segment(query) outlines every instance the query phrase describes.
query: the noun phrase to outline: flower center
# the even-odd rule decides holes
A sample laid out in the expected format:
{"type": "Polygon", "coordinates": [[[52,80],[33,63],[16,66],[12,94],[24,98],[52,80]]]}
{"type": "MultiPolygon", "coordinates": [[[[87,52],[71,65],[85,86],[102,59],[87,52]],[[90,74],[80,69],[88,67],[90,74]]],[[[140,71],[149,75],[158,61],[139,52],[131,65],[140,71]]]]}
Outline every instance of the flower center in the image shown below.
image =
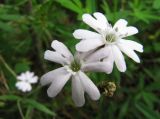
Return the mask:
{"type": "Polygon", "coordinates": [[[71,64],[70,67],[72,70],[72,71],[76,72],[80,70],[81,66],[82,65],[78,62],[74,60],[71,64]]]}
{"type": "Polygon", "coordinates": [[[110,43],[117,41],[116,40],[116,35],[112,33],[108,34],[106,36],[106,41],[110,43]]]}

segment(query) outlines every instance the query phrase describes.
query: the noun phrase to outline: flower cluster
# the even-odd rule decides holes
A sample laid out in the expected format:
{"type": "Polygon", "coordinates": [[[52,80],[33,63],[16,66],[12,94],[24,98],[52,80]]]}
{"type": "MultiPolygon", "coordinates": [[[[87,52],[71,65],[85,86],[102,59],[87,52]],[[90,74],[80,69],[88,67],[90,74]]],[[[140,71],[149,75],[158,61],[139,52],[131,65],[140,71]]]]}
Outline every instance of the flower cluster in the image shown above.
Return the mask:
{"type": "Polygon", "coordinates": [[[31,84],[34,84],[38,82],[38,77],[36,76],[34,76],[34,72],[27,71],[23,73],[21,73],[18,77],[17,75],[18,82],[16,83],[16,87],[23,92],[28,92],[32,90],[32,88],[31,84]]]}
{"type": "Polygon", "coordinates": [[[127,40],[125,38],[132,35],[138,33],[138,29],[132,26],[127,26],[127,21],[123,19],[118,20],[113,27],[109,23],[106,18],[102,13],[97,12],[92,15],[88,14],[84,14],[82,17],[83,21],[97,32],[93,32],[88,30],[83,29],[79,29],[74,31],[73,35],[76,39],[80,39],[80,42],[76,46],[76,52],[74,56],[71,53],[66,46],[62,43],[56,40],[53,41],[51,45],[54,51],[47,50],[44,54],[44,59],[58,63],[63,66],[47,73],[42,76],[40,81],[42,85],[46,85],[50,84],[50,85],[47,91],[49,97],[55,97],[62,89],[70,78],[72,82],[72,98],[77,107],[83,106],[85,102],[84,93],[87,93],[92,100],[98,100],[100,97],[100,93],[97,87],[85,73],[85,72],[90,71],[99,72],[103,72],[108,74],[112,72],[114,62],[120,72],[126,72],[126,64],[122,52],[127,55],[136,62],[140,64],[140,59],[134,51],[143,52],[143,46],[135,41],[127,40]]]}

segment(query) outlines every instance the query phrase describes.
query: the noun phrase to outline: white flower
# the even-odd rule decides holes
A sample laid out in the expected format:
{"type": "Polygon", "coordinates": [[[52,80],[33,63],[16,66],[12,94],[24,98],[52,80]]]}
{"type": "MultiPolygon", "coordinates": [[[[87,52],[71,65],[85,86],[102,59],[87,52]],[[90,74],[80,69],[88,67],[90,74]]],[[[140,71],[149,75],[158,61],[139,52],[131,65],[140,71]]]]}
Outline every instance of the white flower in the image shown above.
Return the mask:
{"type": "MultiPolygon", "coordinates": [[[[98,89],[85,73],[82,71],[98,71],[103,72],[110,73],[110,67],[106,68],[103,67],[104,63],[99,62],[93,62],[85,64],[82,57],[85,57],[83,53],[83,56],[79,53],[76,54],[74,58],[73,56],[68,49],[64,44],[56,40],[54,40],[51,45],[51,47],[56,51],[53,51],[47,50],[44,55],[44,58],[47,60],[52,61],[58,63],[62,65],[63,66],[59,68],[54,70],[47,73],[42,76],[40,81],[42,85],[44,85],[51,84],[47,91],[49,97],[54,97],[59,93],[70,78],[72,79],[72,98],[74,102],[77,106],[83,106],[85,102],[84,94],[85,92],[89,95],[92,100],[97,100],[100,98],[100,94],[98,89]]],[[[104,65],[110,65],[109,63],[107,64],[107,63],[104,65]]]]}
{"type": "MultiPolygon", "coordinates": [[[[86,52],[88,51],[97,49],[95,53],[97,54],[95,55],[94,53],[92,54],[91,55],[99,56],[104,62],[109,61],[113,64],[112,65],[115,63],[120,72],[124,72],[126,69],[126,65],[123,54],[122,55],[121,51],[127,55],[136,62],[140,64],[140,60],[135,51],[142,52],[143,52],[143,46],[140,44],[134,41],[124,39],[125,37],[133,35],[137,33],[138,33],[138,29],[132,26],[127,26],[127,21],[123,19],[119,19],[114,25],[113,28],[108,22],[105,16],[101,13],[99,13],[97,12],[92,15],[95,17],[93,17],[89,14],[84,14],[82,17],[83,21],[91,27],[98,32],[98,33],[87,30],[81,29],[75,30],[75,32],[73,34],[74,37],[81,40],[76,46],[76,50],[80,51],[81,52],[86,52]]],[[[89,58],[92,60],[94,59],[89,58]]]]}
{"type": "Polygon", "coordinates": [[[16,87],[23,92],[28,92],[32,90],[32,88],[31,84],[33,84],[37,83],[38,79],[38,77],[36,76],[34,76],[34,72],[26,71],[28,72],[22,73],[18,76],[17,77],[18,82],[16,83],[16,87]]]}

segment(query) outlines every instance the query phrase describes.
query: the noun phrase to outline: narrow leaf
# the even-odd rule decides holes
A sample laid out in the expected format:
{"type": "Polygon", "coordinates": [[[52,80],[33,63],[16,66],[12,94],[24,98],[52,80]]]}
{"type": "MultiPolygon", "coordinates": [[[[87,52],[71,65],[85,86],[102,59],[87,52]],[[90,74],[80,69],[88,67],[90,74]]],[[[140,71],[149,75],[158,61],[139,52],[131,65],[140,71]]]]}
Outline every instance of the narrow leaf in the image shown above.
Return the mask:
{"type": "Polygon", "coordinates": [[[54,112],[49,109],[44,105],[34,100],[30,99],[27,99],[23,101],[28,105],[29,105],[38,110],[46,113],[50,115],[55,116],[56,114],[54,112]]]}

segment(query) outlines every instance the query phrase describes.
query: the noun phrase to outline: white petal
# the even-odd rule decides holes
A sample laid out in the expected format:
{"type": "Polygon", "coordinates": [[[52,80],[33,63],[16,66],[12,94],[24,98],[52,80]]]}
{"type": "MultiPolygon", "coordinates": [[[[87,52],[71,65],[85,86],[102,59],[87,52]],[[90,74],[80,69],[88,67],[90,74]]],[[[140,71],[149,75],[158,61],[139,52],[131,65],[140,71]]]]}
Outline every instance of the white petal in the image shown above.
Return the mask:
{"type": "MultiPolygon", "coordinates": [[[[105,73],[110,74],[113,71],[114,61],[113,61],[113,58],[112,59],[110,57],[107,57],[107,58],[103,59],[103,62],[109,63],[109,67],[107,67],[108,68],[108,72],[105,72],[105,73]],[[111,59],[111,60],[110,59],[111,59]]],[[[106,69],[104,69],[105,71],[106,69]]]]}
{"type": "Polygon", "coordinates": [[[112,51],[112,47],[111,46],[107,46],[110,51],[108,56],[103,59],[103,62],[109,62],[110,64],[110,68],[111,72],[112,72],[114,64],[114,59],[112,51]]]}
{"type": "Polygon", "coordinates": [[[79,71],[79,73],[78,71],[79,77],[81,81],[85,92],[89,95],[92,100],[98,100],[100,97],[100,93],[98,89],[95,85],[83,72],[79,71]]]}
{"type": "Polygon", "coordinates": [[[84,94],[84,90],[81,82],[78,75],[74,75],[72,78],[72,98],[74,102],[76,105],[76,106],[80,107],[84,105],[85,101],[84,94]]]}
{"type": "Polygon", "coordinates": [[[106,27],[105,24],[102,23],[98,21],[89,14],[83,14],[82,18],[84,22],[97,31],[97,32],[101,33],[101,31],[105,30],[106,27]]]}
{"type": "Polygon", "coordinates": [[[59,76],[55,77],[53,74],[53,78],[52,82],[47,91],[48,96],[51,97],[55,97],[62,89],[69,79],[70,79],[71,75],[72,74],[69,73],[65,74],[59,74],[59,76]]]}
{"type": "Polygon", "coordinates": [[[93,39],[91,38],[97,39],[101,38],[101,35],[95,32],[94,32],[87,30],[81,29],[77,29],[79,30],[75,30],[73,34],[73,36],[77,39],[83,39],[81,40],[88,39],[93,39]]]}
{"type": "Polygon", "coordinates": [[[106,18],[103,14],[99,12],[96,12],[93,14],[96,19],[103,24],[106,25],[108,24],[108,22],[106,18]]]}
{"type": "Polygon", "coordinates": [[[102,40],[103,39],[86,39],[88,40],[83,40],[79,42],[76,46],[76,50],[80,52],[85,52],[98,48],[98,47],[103,45],[104,44],[102,40]]]}
{"type": "Polygon", "coordinates": [[[21,75],[17,76],[17,79],[21,81],[27,80],[26,79],[25,73],[21,73],[21,75]]]}
{"type": "Polygon", "coordinates": [[[63,65],[65,64],[69,64],[71,62],[66,58],[62,56],[62,55],[58,53],[53,51],[48,50],[46,51],[45,51],[44,55],[44,59],[54,62],[59,63],[63,65]]]}
{"type": "Polygon", "coordinates": [[[118,20],[115,24],[113,28],[116,29],[117,32],[119,33],[120,37],[125,37],[133,35],[137,33],[138,33],[138,29],[135,27],[131,26],[127,27],[127,21],[123,19],[119,19],[121,20],[118,20]]]}
{"type": "Polygon", "coordinates": [[[65,67],[61,67],[61,68],[56,69],[45,74],[41,77],[40,82],[42,86],[43,84],[43,86],[48,84],[52,82],[54,79],[58,79],[61,80],[64,76],[68,75],[68,72],[67,72],[65,67]]]}
{"type": "Polygon", "coordinates": [[[65,57],[69,59],[69,60],[73,60],[73,56],[66,46],[61,42],[60,42],[56,40],[54,40],[51,45],[53,49],[57,52],[61,54],[65,57]]]}
{"type": "Polygon", "coordinates": [[[138,29],[136,27],[130,26],[126,28],[127,37],[128,36],[130,36],[138,33],[138,29]]]}
{"type": "MultiPolygon", "coordinates": [[[[96,50],[91,50],[87,52],[78,52],[79,56],[79,60],[80,59],[84,60],[91,54],[96,50]]],[[[77,58],[78,58],[78,57],[77,56],[77,58]]]]}
{"type": "Polygon", "coordinates": [[[120,19],[115,23],[113,28],[115,29],[118,28],[118,32],[119,31],[124,28],[126,27],[128,22],[127,21],[123,19],[120,19]]]}
{"type": "Polygon", "coordinates": [[[29,71],[25,71],[27,72],[25,73],[26,79],[29,79],[33,77],[34,75],[34,73],[29,71]]]}
{"type": "Polygon", "coordinates": [[[143,52],[143,45],[140,44],[136,42],[131,40],[127,40],[121,39],[120,42],[121,43],[125,44],[124,45],[129,47],[134,50],[139,52],[143,52]]]}
{"type": "Polygon", "coordinates": [[[90,71],[103,72],[107,73],[107,74],[111,73],[113,68],[113,64],[112,64],[109,62],[101,61],[103,62],[98,62],[88,63],[83,65],[82,68],[83,71],[90,71]]]}
{"type": "Polygon", "coordinates": [[[126,71],[126,65],[123,54],[122,54],[120,50],[116,45],[112,45],[112,51],[115,62],[116,65],[119,71],[124,72],[126,71]]]}
{"type": "Polygon", "coordinates": [[[122,43],[119,43],[118,46],[122,52],[123,52],[136,62],[139,63],[140,63],[140,59],[139,58],[130,46],[128,46],[122,43]]]}
{"type": "Polygon", "coordinates": [[[129,27],[125,27],[120,30],[119,31],[119,32],[121,36],[121,37],[125,37],[133,35],[137,33],[138,33],[138,29],[136,27],[130,26],[129,27]]]}
{"type": "Polygon", "coordinates": [[[92,53],[90,53],[92,54],[87,57],[86,58],[86,62],[90,62],[102,60],[100,59],[107,57],[109,55],[110,51],[109,47],[104,47],[102,48],[101,48],[92,53]]]}
{"type": "Polygon", "coordinates": [[[31,85],[29,83],[21,81],[20,81],[16,83],[16,87],[23,92],[30,92],[32,89],[31,85]]]}
{"type": "Polygon", "coordinates": [[[39,77],[35,76],[33,77],[29,80],[27,81],[32,84],[33,84],[38,82],[38,78],[39,77]]]}

